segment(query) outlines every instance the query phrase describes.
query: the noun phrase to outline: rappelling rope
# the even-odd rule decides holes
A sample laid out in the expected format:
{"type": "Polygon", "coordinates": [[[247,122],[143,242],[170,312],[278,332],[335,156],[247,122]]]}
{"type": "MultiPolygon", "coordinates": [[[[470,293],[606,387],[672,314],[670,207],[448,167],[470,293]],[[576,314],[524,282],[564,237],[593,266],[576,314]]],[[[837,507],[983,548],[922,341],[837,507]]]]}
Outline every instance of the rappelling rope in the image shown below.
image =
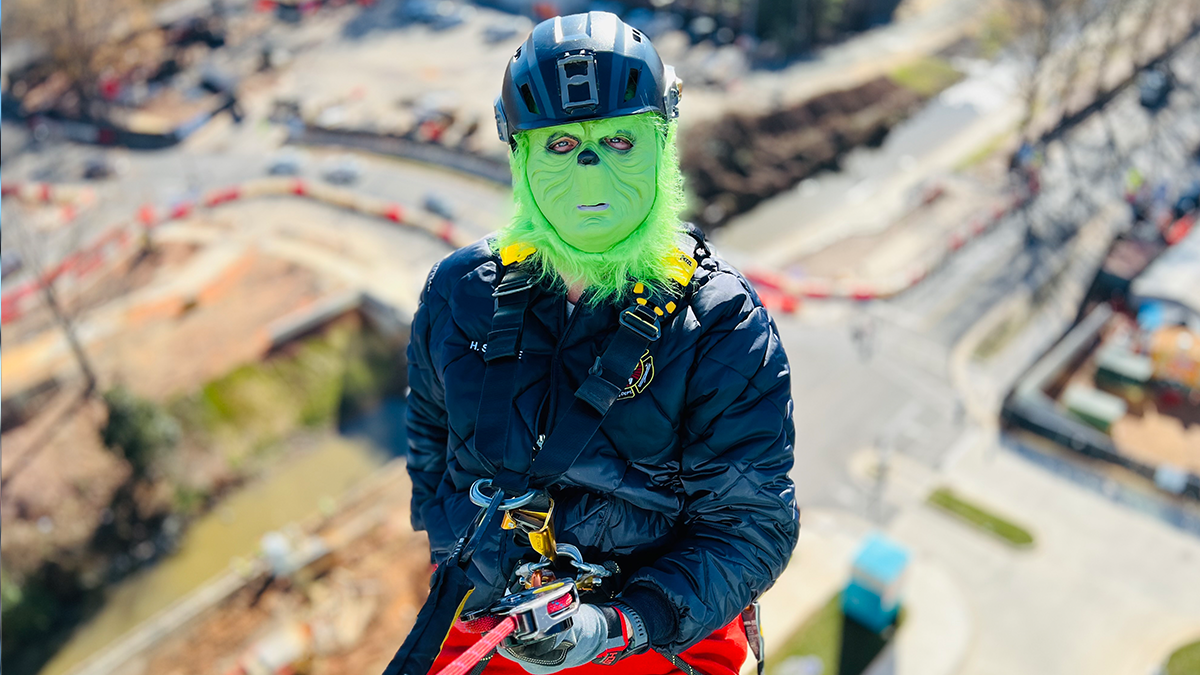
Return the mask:
{"type": "Polygon", "coordinates": [[[436,675],[467,675],[472,672],[476,665],[488,657],[501,641],[517,629],[517,621],[515,617],[509,616],[488,632],[475,644],[436,675]]]}

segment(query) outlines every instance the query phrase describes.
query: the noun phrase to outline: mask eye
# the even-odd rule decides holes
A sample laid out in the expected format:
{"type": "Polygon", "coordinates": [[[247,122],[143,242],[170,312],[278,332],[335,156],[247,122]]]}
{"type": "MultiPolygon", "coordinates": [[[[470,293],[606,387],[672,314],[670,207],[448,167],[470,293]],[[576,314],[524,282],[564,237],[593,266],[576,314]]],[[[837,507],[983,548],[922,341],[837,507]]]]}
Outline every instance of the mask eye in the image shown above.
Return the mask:
{"type": "Polygon", "coordinates": [[[571,137],[562,137],[551,142],[546,148],[550,151],[559,154],[565,154],[570,152],[576,148],[579,144],[578,140],[571,137]]]}
{"type": "Polygon", "coordinates": [[[603,142],[613,149],[621,151],[626,151],[632,149],[633,145],[632,141],[626,138],[618,136],[618,137],[605,138],[603,142]]]}

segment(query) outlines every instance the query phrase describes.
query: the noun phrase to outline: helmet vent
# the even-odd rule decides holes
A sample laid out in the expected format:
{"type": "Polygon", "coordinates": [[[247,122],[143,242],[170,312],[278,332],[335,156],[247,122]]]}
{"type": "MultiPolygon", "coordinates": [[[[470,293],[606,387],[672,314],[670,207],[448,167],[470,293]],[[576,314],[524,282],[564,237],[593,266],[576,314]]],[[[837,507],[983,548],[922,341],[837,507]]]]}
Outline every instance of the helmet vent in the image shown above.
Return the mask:
{"type": "Polygon", "coordinates": [[[562,110],[569,113],[577,109],[596,105],[600,102],[597,94],[596,67],[594,54],[581,52],[573,55],[569,54],[558,59],[557,66],[559,74],[560,94],[562,110]]]}
{"type": "Polygon", "coordinates": [[[524,45],[519,45],[516,50],[513,56],[513,60],[515,61],[519,59],[521,55],[522,51],[522,46],[524,45]]]}
{"type": "Polygon", "coordinates": [[[631,29],[633,38],[637,42],[642,42],[643,38],[642,34],[636,29],[631,29]]]}
{"type": "Polygon", "coordinates": [[[569,103],[579,104],[583,104],[592,99],[592,93],[590,87],[586,84],[575,85],[567,85],[568,97],[569,103]]]}
{"type": "Polygon", "coordinates": [[[534,97],[528,84],[522,84],[519,88],[520,93],[526,107],[531,114],[540,114],[534,97]]]}
{"type": "Polygon", "coordinates": [[[640,77],[640,69],[635,68],[631,68],[628,73],[626,86],[624,96],[624,102],[628,102],[633,99],[637,91],[640,77]]]}

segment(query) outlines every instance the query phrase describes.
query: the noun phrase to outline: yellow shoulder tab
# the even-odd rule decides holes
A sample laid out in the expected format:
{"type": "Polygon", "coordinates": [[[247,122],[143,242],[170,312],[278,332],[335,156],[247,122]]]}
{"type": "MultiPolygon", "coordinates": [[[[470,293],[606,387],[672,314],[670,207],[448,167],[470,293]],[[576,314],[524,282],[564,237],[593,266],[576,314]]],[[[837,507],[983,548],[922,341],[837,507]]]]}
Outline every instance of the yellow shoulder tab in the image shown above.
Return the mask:
{"type": "Polygon", "coordinates": [[[688,286],[697,266],[697,261],[692,257],[678,248],[668,257],[667,262],[670,268],[670,278],[684,287],[688,286]]]}
{"type": "Polygon", "coordinates": [[[500,253],[503,265],[507,266],[524,261],[537,250],[532,246],[522,242],[517,242],[501,249],[500,253]]]}

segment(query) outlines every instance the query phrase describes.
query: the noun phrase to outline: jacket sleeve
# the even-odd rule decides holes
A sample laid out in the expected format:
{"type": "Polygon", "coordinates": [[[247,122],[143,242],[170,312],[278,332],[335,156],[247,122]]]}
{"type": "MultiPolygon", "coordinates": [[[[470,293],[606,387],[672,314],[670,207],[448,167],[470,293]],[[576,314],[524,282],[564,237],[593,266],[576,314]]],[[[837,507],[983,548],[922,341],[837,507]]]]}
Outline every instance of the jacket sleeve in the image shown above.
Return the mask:
{"type": "Polygon", "coordinates": [[[419,531],[426,529],[423,517],[424,506],[435,493],[446,471],[448,430],[444,388],[440,375],[434,370],[430,347],[432,329],[438,322],[446,320],[447,304],[433,285],[438,266],[431,271],[412,324],[412,331],[407,350],[409,392],[407,398],[407,412],[406,421],[408,441],[407,470],[412,482],[411,518],[414,529],[419,531]]]}
{"type": "Polygon", "coordinates": [[[715,630],[730,623],[755,598],[767,590],[782,573],[798,540],[799,518],[789,472],[793,465],[794,432],[789,367],[776,327],[743,279],[731,272],[717,273],[695,296],[691,305],[703,328],[687,392],[687,414],[681,433],[683,442],[680,475],[685,495],[685,526],[673,549],[652,564],[633,573],[622,595],[636,610],[653,615],[646,620],[669,625],[674,618],[674,629],[652,629],[652,646],[660,652],[679,654],[715,630]]]}

